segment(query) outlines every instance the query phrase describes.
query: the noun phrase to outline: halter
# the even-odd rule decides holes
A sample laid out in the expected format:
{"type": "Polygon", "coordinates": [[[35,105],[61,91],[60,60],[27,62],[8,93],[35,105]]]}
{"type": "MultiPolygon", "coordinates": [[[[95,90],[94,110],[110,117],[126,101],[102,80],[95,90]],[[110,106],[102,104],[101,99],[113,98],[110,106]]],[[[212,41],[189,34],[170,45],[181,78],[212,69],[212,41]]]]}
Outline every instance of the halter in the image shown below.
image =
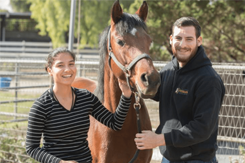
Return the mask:
{"type": "MultiPolygon", "coordinates": [[[[111,38],[110,40],[111,31],[109,27],[108,38],[108,44],[109,56],[108,60],[110,68],[112,71],[111,64],[111,59],[113,59],[113,60],[120,69],[125,73],[126,77],[127,83],[129,87],[134,94],[135,95],[135,99],[134,108],[136,112],[137,121],[137,125],[138,133],[141,133],[141,127],[140,122],[139,111],[141,107],[140,102],[140,97],[138,94],[130,84],[131,70],[132,67],[140,60],[144,58],[151,58],[148,54],[144,53],[140,55],[133,59],[131,63],[127,66],[123,66],[117,59],[114,54],[112,50],[111,43],[111,38]]],[[[131,159],[129,163],[133,163],[136,159],[139,153],[139,150],[137,149],[135,154],[132,159],[131,159]]]]}
{"type": "Polygon", "coordinates": [[[152,59],[151,58],[148,54],[144,53],[140,55],[133,59],[131,63],[127,66],[123,66],[117,59],[114,54],[111,46],[111,38],[110,40],[111,31],[109,27],[108,38],[108,44],[109,56],[108,60],[110,68],[112,69],[111,66],[111,59],[113,59],[113,60],[120,69],[125,73],[128,86],[129,86],[132,92],[135,92],[134,88],[131,86],[129,80],[130,82],[131,72],[131,68],[140,60],[144,58],[148,58],[152,59]]]}

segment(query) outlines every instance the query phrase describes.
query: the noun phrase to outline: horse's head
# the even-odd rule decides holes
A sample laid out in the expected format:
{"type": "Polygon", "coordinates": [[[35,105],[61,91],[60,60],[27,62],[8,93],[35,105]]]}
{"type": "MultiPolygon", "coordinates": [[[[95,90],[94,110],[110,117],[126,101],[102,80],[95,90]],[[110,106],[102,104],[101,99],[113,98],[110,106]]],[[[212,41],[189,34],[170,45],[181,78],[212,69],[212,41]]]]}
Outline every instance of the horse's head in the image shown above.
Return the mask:
{"type": "Polygon", "coordinates": [[[114,4],[111,11],[111,25],[108,34],[108,43],[109,64],[113,72],[116,77],[127,81],[132,90],[138,93],[141,97],[146,98],[154,97],[157,91],[160,84],[160,76],[154,67],[152,60],[149,55],[149,51],[152,41],[151,37],[147,34],[145,22],[147,17],[148,11],[148,6],[145,1],[138,10],[135,15],[131,15],[123,12],[118,0],[114,4]]]}

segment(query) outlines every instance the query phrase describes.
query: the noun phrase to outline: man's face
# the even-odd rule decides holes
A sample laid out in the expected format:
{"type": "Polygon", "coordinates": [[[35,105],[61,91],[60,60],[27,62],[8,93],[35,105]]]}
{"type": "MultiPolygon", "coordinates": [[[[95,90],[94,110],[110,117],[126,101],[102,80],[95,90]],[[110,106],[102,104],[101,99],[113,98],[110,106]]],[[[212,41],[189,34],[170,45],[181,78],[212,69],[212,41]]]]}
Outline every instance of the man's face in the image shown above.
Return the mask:
{"type": "Polygon", "coordinates": [[[196,38],[196,34],[194,26],[190,26],[180,27],[175,26],[173,31],[173,35],[170,36],[170,43],[172,47],[172,50],[173,54],[177,59],[179,63],[179,66],[182,67],[196,54],[198,48],[202,43],[202,37],[196,38]]]}

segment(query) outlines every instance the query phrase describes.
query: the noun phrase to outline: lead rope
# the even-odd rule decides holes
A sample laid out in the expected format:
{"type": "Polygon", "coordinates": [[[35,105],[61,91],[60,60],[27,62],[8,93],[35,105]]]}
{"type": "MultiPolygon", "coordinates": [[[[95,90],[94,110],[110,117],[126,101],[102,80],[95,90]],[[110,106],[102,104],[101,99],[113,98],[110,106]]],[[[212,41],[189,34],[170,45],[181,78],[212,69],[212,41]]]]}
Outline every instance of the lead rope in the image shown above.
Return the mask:
{"type": "MultiPolygon", "coordinates": [[[[137,127],[138,133],[141,133],[141,126],[140,122],[139,111],[141,107],[140,102],[140,98],[137,92],[133,92],[135,96],[135,100],[134,107],[136,112],[137,120],[137,127]]],[[[140,150],[138,149],[137,149],[133,157],[129,162],[129,163],[133,163],[136,159],[138,156],[140,150]]]]}

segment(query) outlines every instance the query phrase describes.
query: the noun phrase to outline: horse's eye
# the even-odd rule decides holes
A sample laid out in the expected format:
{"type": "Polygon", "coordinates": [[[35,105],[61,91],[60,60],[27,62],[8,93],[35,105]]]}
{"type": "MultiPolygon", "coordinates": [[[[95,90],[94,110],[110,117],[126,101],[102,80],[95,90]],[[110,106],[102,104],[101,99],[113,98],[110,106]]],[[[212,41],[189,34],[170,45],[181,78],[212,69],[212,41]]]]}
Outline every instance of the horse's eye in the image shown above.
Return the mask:
{"type": "Polygon", "coordinates": [[[120,46],[124,46],[125,42],[122,40],[117,40],[117,42],[120,46]]]}

